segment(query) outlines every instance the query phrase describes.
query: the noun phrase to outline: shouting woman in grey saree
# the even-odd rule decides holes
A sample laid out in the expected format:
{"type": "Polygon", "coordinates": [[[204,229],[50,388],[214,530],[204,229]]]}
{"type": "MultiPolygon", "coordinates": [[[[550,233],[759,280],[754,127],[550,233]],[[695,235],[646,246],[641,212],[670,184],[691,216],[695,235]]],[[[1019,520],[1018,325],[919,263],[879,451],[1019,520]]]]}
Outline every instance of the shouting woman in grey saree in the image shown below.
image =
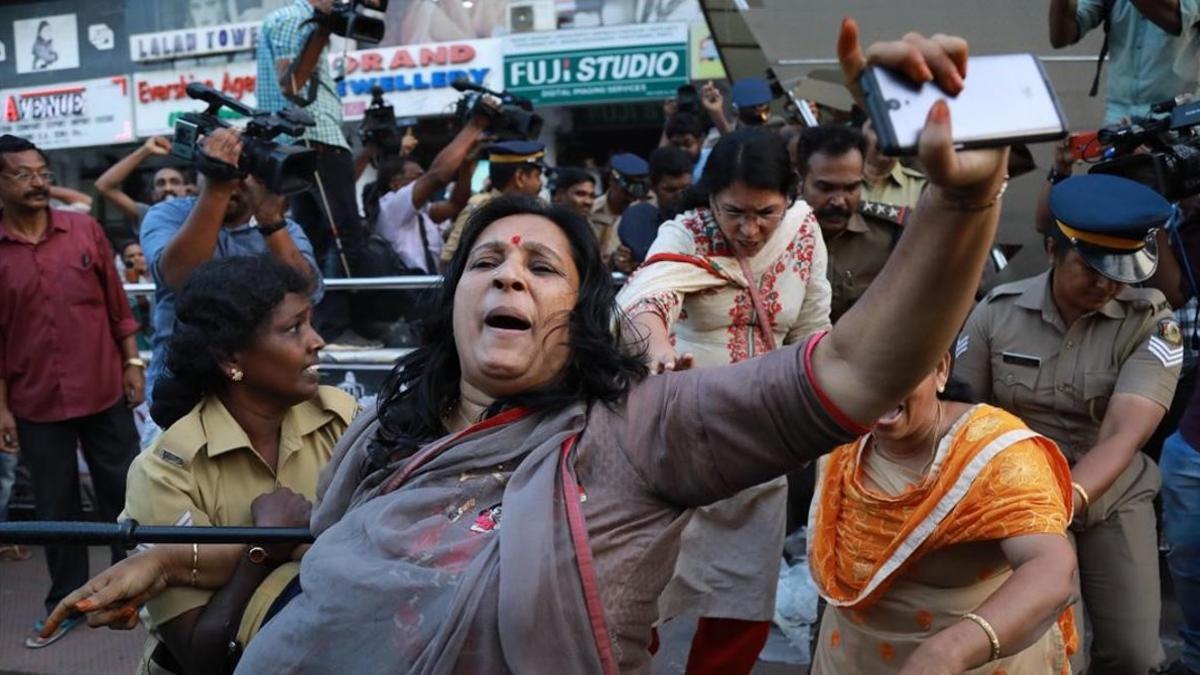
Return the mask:
{"type": "MultiPolygon", "coordinates": [[[[935,105],[921,139],[921,158],[933,184],[880,277],[884,278],[829,333],[734,366],[648,377],[643,363],[623,355],[612,331],[614,297],[593,236],[579,216],[530,201],[497,199],[475,213],[428,318],[422,346],[399,364],[375,414],[364,414],[346,433],[320,481],[311,527],[317,539],[301,563],[300,592],[270,618],[242,655],[238,673],[648,673],[656,601],[673,570],[683,513],[786,473],[866,431],[861,422],[875,419],[902,399],[944,353],[971,305],[974,286],[997,225],[1006,151],[953,152],[948,107],[935,105]]],[[[905,41],[872,46],[868,58],[957,91],[967,50],[962,40],[908,36],[905,41]]],[[[107,607],[141,597],[148,588],[115,567],[63,602],[86,601],[100,624],[107,607]]],[[[152,549],[157,583],[207,583],[210,564],[163,545],[152,549]]],[[[849,23],[844,62],[852,75],[866,66],[849,23]]]]}

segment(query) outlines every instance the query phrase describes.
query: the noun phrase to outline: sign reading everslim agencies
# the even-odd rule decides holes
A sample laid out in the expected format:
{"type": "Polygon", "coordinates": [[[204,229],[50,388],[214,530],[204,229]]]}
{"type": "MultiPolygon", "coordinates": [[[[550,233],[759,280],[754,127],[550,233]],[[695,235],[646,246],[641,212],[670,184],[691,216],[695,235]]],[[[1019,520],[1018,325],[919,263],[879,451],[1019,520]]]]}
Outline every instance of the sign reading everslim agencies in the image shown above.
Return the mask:
{"type": "MultiPolygon", "coordinates": [[[[135,74],[133,89],[137,135],[142,136],[170,134],[177,118],[183,112],[200,111],[206,108],[206,104],[188,97],[186,91],[187,84],[194,81],[203,83],[214,88],[251,107],[256,107],[256,65],[254,61],[229,63],[222,66],[187,69],[153,71],[135,74]]],[[[223,107],[221,117],[236,123],[240,116],[223,107]]]]}
{"type": "Polygon", "coordinates": [[[29,139],[43,149],[67,148],[109,144],[134,140],[129,81],[125,75],[74,82],[58,83],[42,87],[0,90],[0,100],[3,106],[3,116],[0,120],[0,134],[11,134],[29,139]]]}
{"type": "Polygon", "coordinates": [[[604,28],[522,34],[505,38],[505,70],[507,89],[530,99],[536,104],[557,105],[667,98],[674,95],[676,88],[688,81],[688,25],[684,23],[626,25],[604,28]]]}

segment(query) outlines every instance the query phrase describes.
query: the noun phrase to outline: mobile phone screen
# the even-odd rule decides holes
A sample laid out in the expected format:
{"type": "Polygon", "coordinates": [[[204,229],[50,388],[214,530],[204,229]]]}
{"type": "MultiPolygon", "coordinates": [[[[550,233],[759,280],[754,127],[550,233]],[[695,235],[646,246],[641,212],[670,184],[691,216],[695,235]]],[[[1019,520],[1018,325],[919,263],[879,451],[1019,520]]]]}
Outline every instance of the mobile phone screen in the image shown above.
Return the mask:
{"type": "Polygon", "coordinates": [[[934,83],[915,85],[901,74],[879,67],[871,67],[864,74],[862,82],[868,110],[875,128],[879,130],[881,150],[889,154],[915,154],[918,139],[930,108],[938,99],[946,99],[950,107],[955,144],[961,147],[988,147],[1061,138],[1066,134],[1066,121],[1039,61],[1031,54],[1006,54],[973,57],[969,59],[963,91],[956,97],[950,97],[934,83]]]}

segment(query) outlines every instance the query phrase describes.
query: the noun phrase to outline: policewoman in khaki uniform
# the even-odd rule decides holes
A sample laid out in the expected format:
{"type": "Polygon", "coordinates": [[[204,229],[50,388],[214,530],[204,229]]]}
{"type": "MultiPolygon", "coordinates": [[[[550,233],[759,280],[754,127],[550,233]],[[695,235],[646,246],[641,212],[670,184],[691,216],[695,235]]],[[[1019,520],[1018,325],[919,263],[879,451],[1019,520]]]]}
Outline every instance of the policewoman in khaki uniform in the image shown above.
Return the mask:
{"type": "MultiPolygon", "coordinates": [[[[197,268],[178,296],[176,330],[167,350],[171,377],[160,380],[152,415],[166,430],[130,467],[123,517],[154,525],[306,527],[319,474],[358,408],[355,399],[335,388],[319,386],[318,352],[325,344],[311,326],[310,281],[290,267],[266,258],[239,257],[214,261],[197,268]]],[[[298,563],[291,562],[295,545],[180,545],[159,546],[129,559],[127,567],[181,548],[191,560],[191,576],[144,603],[151,635],[139,673],[218,673],[231,671],[239,645],[243,647],[279,600],[298,593],[298,563]]]]}
{"type": "Polygon", "coordinates": [[[1075,514],[1072,526],[1078,557],[1082,602],[1093,630],[1089,674],[1141,674],[1159,665],[1164,656],[1159,639],[1160,595],[1156,524],[1152,502],[1161,484],[1158,469],[1140,449],[1170,406],[1182,360],[1181,333],[1161,292],[1127,286],[1148,279],[1158,265],[1154,234],[1171,216],[1170,203],[1149,188],[1116,176],[1089,175],[1070,178],[1055,186],[1049,202],[1057,225],[1047,238],[1051,270],[1035,277],[998,287],[974,309],[957,343],[954,375],[972,387],[976,395],[1017,415],[1032,429],[1055,440],[1072,467],[1075,514]]]}

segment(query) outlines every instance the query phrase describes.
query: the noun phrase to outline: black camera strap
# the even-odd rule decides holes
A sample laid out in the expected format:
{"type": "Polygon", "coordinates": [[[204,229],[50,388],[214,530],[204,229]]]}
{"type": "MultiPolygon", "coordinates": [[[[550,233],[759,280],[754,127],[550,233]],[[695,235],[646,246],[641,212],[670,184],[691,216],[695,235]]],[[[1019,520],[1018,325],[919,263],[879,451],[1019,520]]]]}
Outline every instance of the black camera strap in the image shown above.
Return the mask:
{"type": "Polygon", "coordinates": [[[426,273],[431,275],[438,274],[438,265],[430,249],[428,237],[426,230],[426,221],[423,214],[418,209],[417,213],[418,225],[426,267],[426,273]]]}
{"type": "Polygon", "coordinates": [[[1104,63],[1108,53],[1111,27],[1111,16],[1115,0],[1104,0],[1103,7],[1103,23],[1104,39],[1098,57],[1093,81],[1089,90],[1089,97],[1093,97],[1097,96],[1100,79],[1104,63]]]}

